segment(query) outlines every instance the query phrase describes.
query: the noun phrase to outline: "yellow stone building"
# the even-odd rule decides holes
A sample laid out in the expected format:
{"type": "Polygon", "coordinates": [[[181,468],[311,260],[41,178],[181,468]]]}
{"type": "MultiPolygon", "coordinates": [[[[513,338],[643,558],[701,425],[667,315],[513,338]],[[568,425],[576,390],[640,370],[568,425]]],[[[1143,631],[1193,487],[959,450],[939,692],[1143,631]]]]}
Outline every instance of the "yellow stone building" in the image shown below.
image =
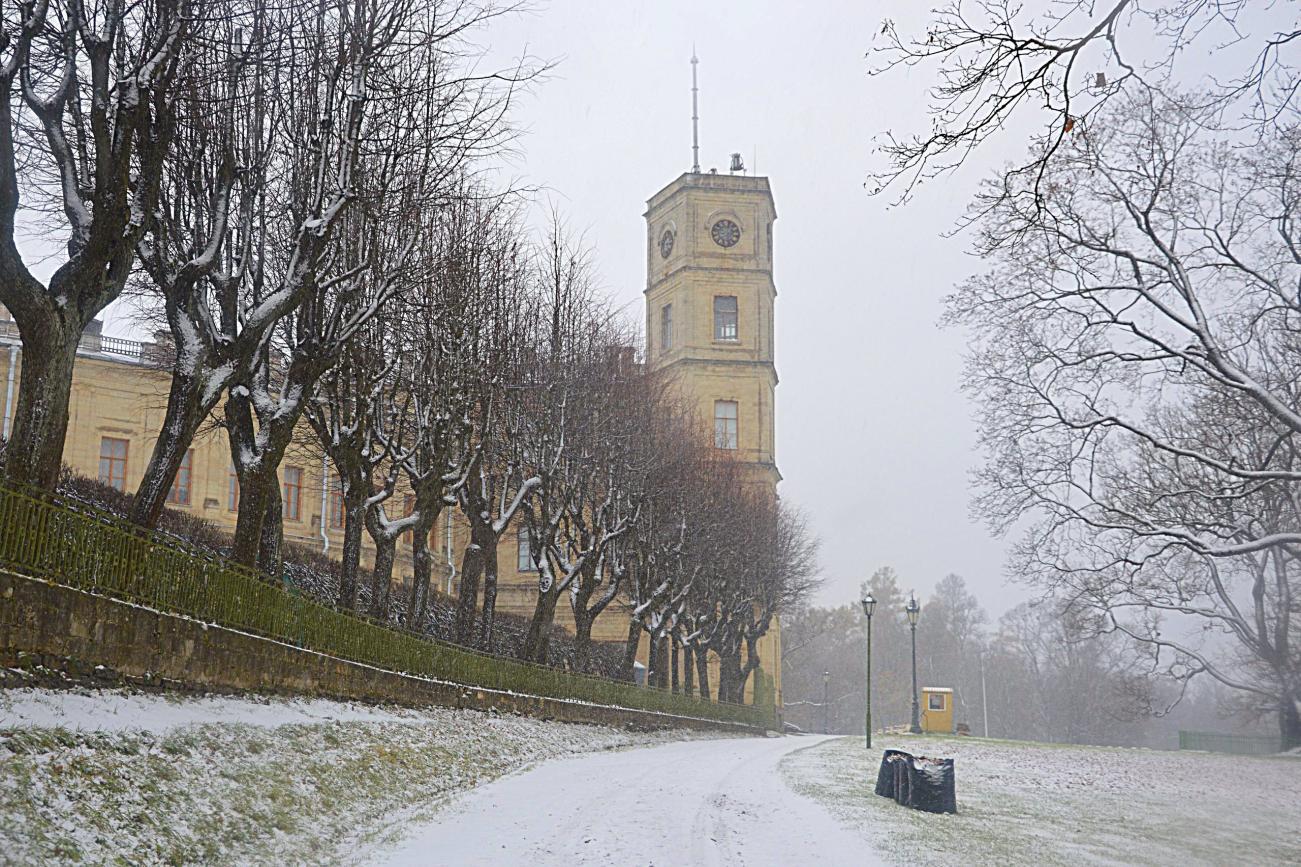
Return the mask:
{"type": "MultiPolygon", "coordinates": [[[[753,470],[756,482],[773,490],[780,479],[774,459],[774,391],[777,379],[773,358],[772,224],[776,214],[766,178],[688,172],[655,195],[647,209],[648,247],[646,358],[651,368],[669,370],[703,418],[714,418],[716,447],[733,449],[753,470]]],[[[75,471],[128,492],[137,490],[162,422],[171,378],[154,344],[102,336],[97,322],[83,338],[74,377],[64,461],[75,471]]],[[[331,472],[305,426],[301,446],[291,448],[280,470],[286,541],[337,555],[342,546],[343,515],[331,472]]],[[[234,531],[239,491],[224,432],[211,426],[200,432],[182,467],[167,504],[234,531]]],[[[499,611],[526,617],[533,613],[536,580],[518,536],[508,533],[499,552],[499,611]]],[[[439,552],[438,590],[451,595],[469,531],[455,509],[447,509],[434,530],[434,547],[439,552]]],[[[4,412],[0,433],[9,434],[23,356],[16,325],[0,305],[0,379],[4,412]]],[[[780,704],[780,630],[775,626],[761,645],[761,670],[747,682],[747,700],[753,697],[755,679],[762,677],[780,704]]],[[[592,634],[596,641],[626,641],[627,608],[613,604],[598,620],[592,634]]],[[[408,545],[402,545],[394,576],[406,582],[412,573],[408,545]]],[[[564,604],[557,607],[556,623],[572,628],[572,615],[564,604]]],[[[363,533],[363,563],[370,563],[374,551],[363,533]]]]}

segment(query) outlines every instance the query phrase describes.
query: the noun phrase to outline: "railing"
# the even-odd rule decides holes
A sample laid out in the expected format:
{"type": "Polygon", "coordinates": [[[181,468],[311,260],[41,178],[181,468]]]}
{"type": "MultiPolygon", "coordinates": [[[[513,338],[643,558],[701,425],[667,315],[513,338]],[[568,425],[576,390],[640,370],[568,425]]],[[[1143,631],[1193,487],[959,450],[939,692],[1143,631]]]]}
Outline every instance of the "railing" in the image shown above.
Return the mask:
{"type": "MultiPolygon", "coordinates": [[[[89,333],[85,333],[80,337],[79,348],[84,351],[110,354],[138,360],[144,358],[146,344],[138,341],[89,333]]],[[[0,339],[20,340],[21,336],[16,322],[12,320],[0,319],[0,339]]]]}
{"type": "Polygon", "coordinates": [[[391,670],[444,680],[468,686],[759,726],[773,725],[773,708],[720,703],[592,676],[579,675],[503,657],[489,655],[387,627],[287,591],[259,573],[86,506],[59,502],[45,494],[22,492],[0,484],[0,564],[12,570],[284,642],[332,656],[391,670]]]}
{"type": "Polygon", "coordinates": [[[1179,730],[1179,749],[1228,753],[1242,755],[1271,755],[1281,751],[1281,742],[1279,737],[1240,735],[1179,730]]]}

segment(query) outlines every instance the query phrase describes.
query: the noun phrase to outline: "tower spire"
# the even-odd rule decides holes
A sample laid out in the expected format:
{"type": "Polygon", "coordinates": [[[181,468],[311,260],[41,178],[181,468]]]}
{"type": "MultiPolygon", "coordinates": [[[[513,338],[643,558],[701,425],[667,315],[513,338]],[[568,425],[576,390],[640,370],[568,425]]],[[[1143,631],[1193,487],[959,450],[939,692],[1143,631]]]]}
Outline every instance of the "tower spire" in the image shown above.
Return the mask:
{"type": "Polygon", "coordinates": [[[697,72],[698,58],[697,58],[694,43],[691,61],[692,67],[692,110],[693,158],[692,173],[700,173],[698,133],[698,99],[697,72]]]}

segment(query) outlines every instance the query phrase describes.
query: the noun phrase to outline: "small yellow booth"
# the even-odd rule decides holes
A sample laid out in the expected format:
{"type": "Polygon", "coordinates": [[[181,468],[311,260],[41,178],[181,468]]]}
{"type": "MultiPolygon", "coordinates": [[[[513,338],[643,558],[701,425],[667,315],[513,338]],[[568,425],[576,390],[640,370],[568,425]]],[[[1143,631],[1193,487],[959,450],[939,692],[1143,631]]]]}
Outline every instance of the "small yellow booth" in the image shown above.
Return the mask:
{"type": "Polygon", "coordinates": [[[922,698],[921,728],[923,732],[953,734],[954,728],[953,688],[941,687],[922,687],[922,698]]]}

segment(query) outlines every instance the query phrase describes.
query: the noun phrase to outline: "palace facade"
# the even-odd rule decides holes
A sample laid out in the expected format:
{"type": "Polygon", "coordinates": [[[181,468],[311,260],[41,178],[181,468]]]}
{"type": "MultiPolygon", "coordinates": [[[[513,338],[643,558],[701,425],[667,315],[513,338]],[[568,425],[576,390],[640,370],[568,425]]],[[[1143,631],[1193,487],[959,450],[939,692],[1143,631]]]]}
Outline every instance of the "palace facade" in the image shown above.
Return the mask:
{"type": "MultiPolygon", "coordinates": [[[[667,370],[701,418],[713,418],[714,446],[736,450],[757,484],[775,493],[780,478],[775,461],[774,283],[772,273],[772,226],[776,214],[766,177],[693,172],[681,176],[651,198],[647,208],[646,362],[654,369],[667,370]]],[[[139,342],[103,336],[96,322],[83,338],[74,377],[64,461],[72,470],[129,493],[138,487],[164,415],[171,380],[165,365],[166,343],[139,342]]],[[[286,541],[337,555],[342,547],[343,509],[332,471],[315,448],[291,448],[280,469],[286,541]]],[[[168,507],[186,511],[231,532],[236,524],[239,491],[223,430],[209,426],[196,437],[169,496],[168,507]]],[[[499,551],[498,611],[531,617],[536,596],[536,577],[528,556],[526,536],[507,534],[499,551]]],[[[454,597],[461,554],[468,542],[468,528],[455,509],[448,508],[433,531],[440,562],[435,576],[440,591],[454,597]]],[[[17,326],[0,306],[0,376],[4,413],[0,432],[10,433],[23,354],[17,326]]],[[[762,677],[781,701],[780,627],[776,624],[760,645],[761,669],[747,683],[747,701],[762,677]]],[[[611,605],[598,620],[592,634],[596,641],[626,641],[627,606],[611,605]]],[[[411,580],[410,546],[406,544],[394,571],[396,580],[411,580]]],[[[557,607],[556,623],[572,629],[572,615],[564,604],[557,607]]],[[[374,553],[364,533],[363,563],[369,563],[374,553]]],[[[644,637],[639,657],[645,662],[647,649],[644,637]]],[[[312,438],[304,423],[304,444],[312,438]]]]}

